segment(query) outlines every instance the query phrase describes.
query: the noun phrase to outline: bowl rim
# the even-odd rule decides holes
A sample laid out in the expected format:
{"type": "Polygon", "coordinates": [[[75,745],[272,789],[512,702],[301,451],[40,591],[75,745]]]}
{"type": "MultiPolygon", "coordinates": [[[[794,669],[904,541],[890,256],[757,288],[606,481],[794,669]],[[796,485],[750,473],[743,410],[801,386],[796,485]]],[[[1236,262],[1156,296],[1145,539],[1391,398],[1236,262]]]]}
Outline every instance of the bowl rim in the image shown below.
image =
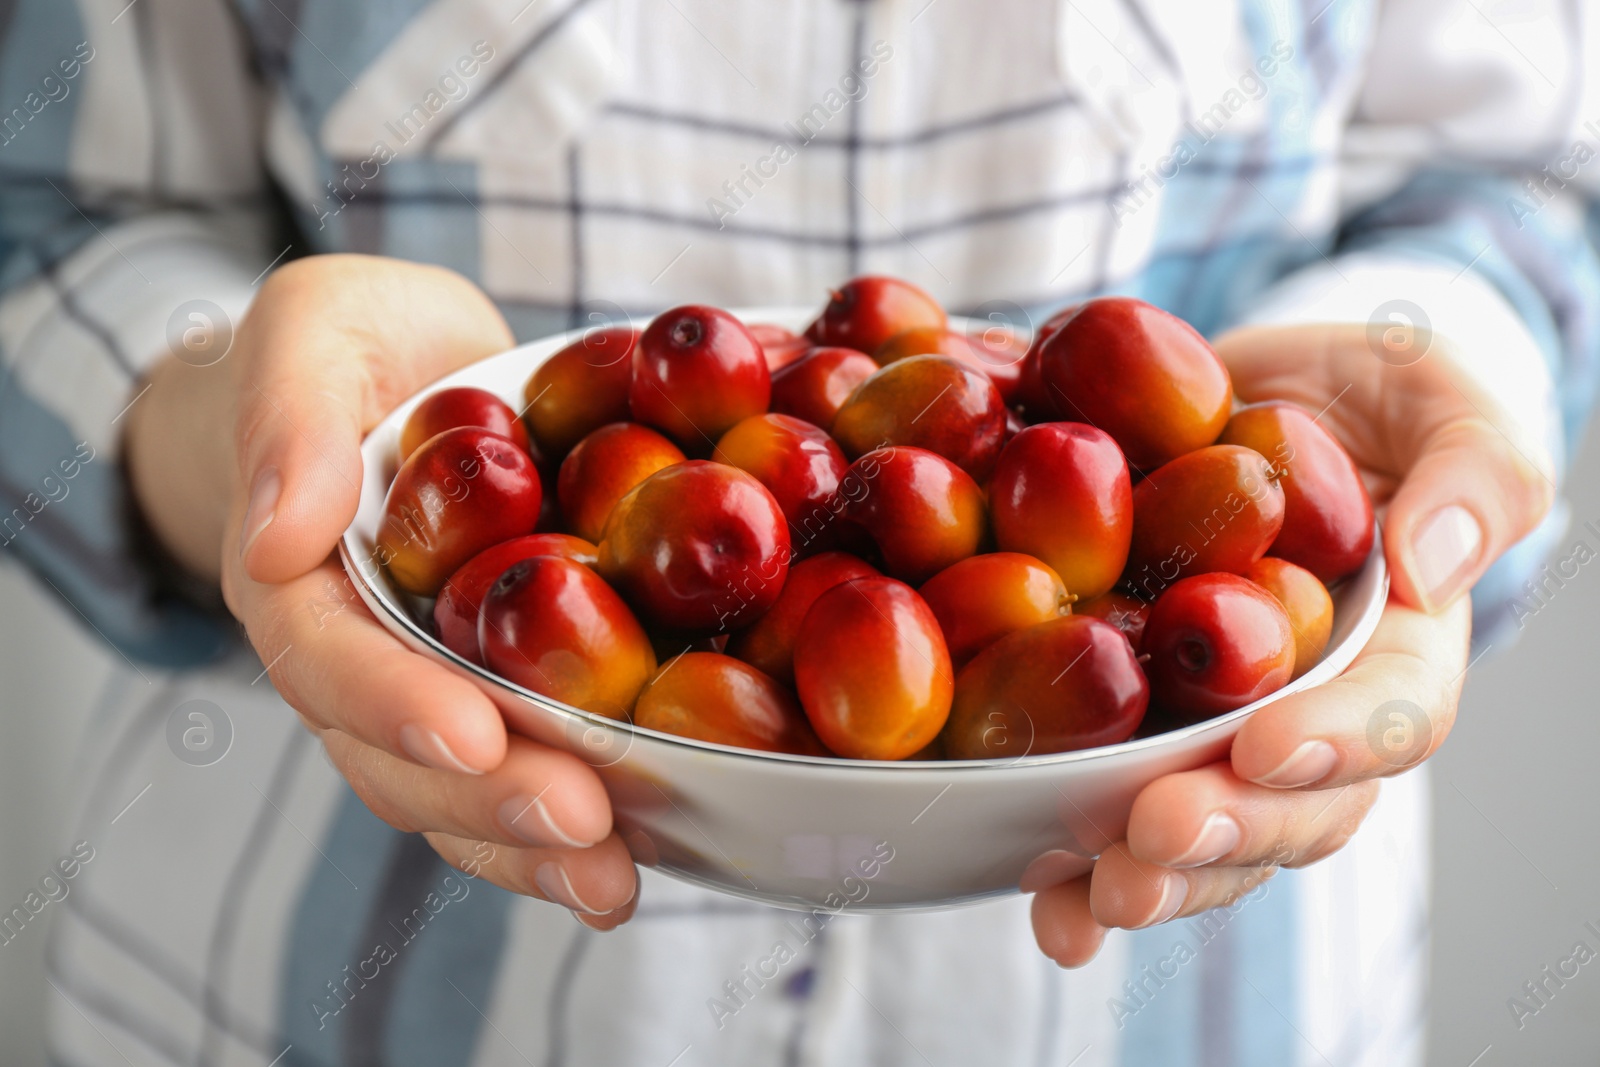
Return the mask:
{"type": "MultiPolygon", "coordinates": [[[[1381,525],[1375,521],[1373,546],[1361,569],[1376,569],[1374,596],[1361,609],[1344,641],[1327,650],[1312,670],[1256,701],[1213,718],[1141,738],[1071,751],[968,760],[871,760],[834,756],[816,756],[749,749],[658,731],[576,708],[525,688],[461,656],[443,645],[369,578],[353,552],[357,518],[340,535],[338,548],[341,564],[369,609],[379,609],[434,655],[534,707],[556,716],[566,726],[577,724],[629,734],[628,750],[606,765],[625,759],[635,737],[697,751],[768,763],[821,766],[867,774],[889,768],[936,769],[944,773],[975,773],[1013,767],[1045,767],[1112,759],[1195,740],[1207,734],[1225,732],[1267,704],[1325,683],[1348,668],[1349,661],[1334,671],[1323,671],[1335,654],[1353,646],[1352,662],[1370,639],[1387,604],[1390,580],[1383,549],[1381,525]]],[[[530,341],[463,367],[423,387],[399,403],[362,438],[363,453],[370,438],[421,397],[452,386],[455,379],[487,361],[506,358],[533,348],[548,349],[552,354],[586,334],[589,326],[530,341]]],[[[797,308],[727,309],[746,323],[795,314],[797,308]]],[[[967,320],[951,317],[951,329],[960,329],[967,320]]],[[[371,473],[363,455],[363,478],[371,473]]],[[[1341,580],[1336,586],[1354,580],[1354,575],[1341,580]]]]}

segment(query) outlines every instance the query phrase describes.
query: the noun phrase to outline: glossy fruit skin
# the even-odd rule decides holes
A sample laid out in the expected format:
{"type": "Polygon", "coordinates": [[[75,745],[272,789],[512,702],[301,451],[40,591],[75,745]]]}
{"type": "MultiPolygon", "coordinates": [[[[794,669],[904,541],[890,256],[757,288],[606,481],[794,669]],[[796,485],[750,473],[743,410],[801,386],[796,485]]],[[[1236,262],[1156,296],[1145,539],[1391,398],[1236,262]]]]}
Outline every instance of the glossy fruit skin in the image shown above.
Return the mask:
{"type": "Polygon", "coordinates": [[[619,596],[586,565],[554,556],[538,556],[513,564],[490,587],[480,612],[479,640],[486,666],[501,676],[528,689],[592,713],[618,719],[629,716],[641,688],[656,670],[656,658],[644,630],[619,596]]]}
{"type": "Polygon", "coordinates": [[[918,355],[934,354],[953,358],[985,374],[995,386],[1006,405],[1013,403],[1021,373],[1021,364],[1027,350],[1008,332],[993,328],[971,336],[947,328],[921,327],[897,334],[882,345],[872,356],[880,366],[918,355]]]}
{"type": "Polygon", "coordinates": [[[1071,594],[1085,600],[1108,592],[1122,574],[1127,561],[1134,523],[1134,496],[1127,464],[1111,436],[1083,423],[1055,422],[1027,427],[1006,444],[990,482],[990,510],[996,541],[1000,549],[1034,555],[1055,570],[1071,594]]]}
{"type": "Polygon", "coordinates": [[[1185,455],[1157,470],[1133,489],[1134,523],[1126,579],[1136,596],[1151,599],[1180,577],[1215,571],[1243,574],[1268,551],[1284,522],[1284,494],[1267,459],[1251,449],[1235,445],[1213,445],[1185,455]]]}
{"type": "Polygon", "coordinates": [[[480,552],[449,577],[440,590],[433,609],[435,631],[441,644],[474,664],[483,665],[478,636],[479,614],[482,602],[490,586],[513,564],[535,556],[552,555],[592,567],[597,561],[597,546],[577,537],[560,533],[541,533],[515,538],[480,552]]]}
{"type": "Polygon", "coordinates": [[[620,591],[650,625],[696,637],[735,631],[758,620],[778,597],[788,572],[792,552],[786,521],[773,495],[752,475],[724,464],[692,459],[657,472],[629,492],[614,509],[599,547],[599,572],[620,591]]]}
{"type": "Polygon", "coordinates": [[[1149,702],[1149,686],[1130,646],[1119,630],[1098,619],[1068,615],[1010,634],[987,648],[958,673],[951,713],[941,737],[947,759],[1014,759],[1025,755],[1069,751],[1117,743],[1132,737],[1142,721],[1149,702]]]}
{"type": "Polygon", "coordinates": [[[644,479],[664,468],[685,460],[685,454],[663,435],[638,423],[620,422],[600,427],[576,444],[561,465],[557,485],[559,502],[568,530],[585,540],[597,542],[603,534],[606,521],[618,501],[644,479]]]}
{"type": "Polygon", "coordinates": [[[1006,407],[987,375],[947,356],[925,355],[900,359],[886,366],[858,386],[836,414],[830,431],[852,459],[884,445],[901,445],[926,449],[945,457],[979,480],[988,477],[1005,439],[1006,407]]]}
{"type": "Polygon", "coordinates": [[[763,414],[744,419],[722,435],[711,458],[753,474],[773,495],[791,527],[791,542],[797,552],[814,544],[799,544],[808,519],[818,522],[829,513],[849,464],[838,446],[825,431],[804,420],[781,414],[763,414]]]}
{"type": "Polygon", "coordinates": [[[1280,483],[1285,495],[1285,515],[1282,529],[1272,547],[1272,554],[1304,567],[1328,585],[1360,569],[1370,552],[1374,537],[1373,506],[1357,467],[1340,443],[1304,409],[1290,402],[1270,401],[1248,406],[1233,414],[1219,441],[1250,447],[1268,457],[1281,472],[1280,483]]]}
{"type": "Polygon", "coordinates": [[[1164,707],[1193,718],[1214,716],[1247,705],[1281,688],[1293,675],[1295,647],[1288,617],[1280,603],[1263,588],[1235,574],[1216,572],[1187,577],[1167,589],[1151,607],[1142,647],[1150,657],[1145,666],[1153,700],[1164,707]]]}
{"type": "Polygon", "coordinates": [[[551,356],[533,372],[524,388],[523,421],[541,453],[553,463],[559,463],[577,442],[603,425],[629,419],[628,395],[633,373],[633,356],[641,333],[630,327],[608,327],[588,331],[584,336],[551,356]]]}
{"type": "Polygon", "coordinates": [[[737,318],[719,309],[701,305],[685,305],[662,313],[647,327],[633,353],[633,377],[628,398],[633,419],[661,430],[689,453],[705,455],[723,433],[741,419],[767,411],[770,398],[770,373],[763,348],[737,318]]]}
{"type": "Polygon", "coordinates": [[[1294,637],[1295,663],[1292,678],[1298,678],[1318,663],[1330,640],[1334,618],[1334,605],[1328,590],[1318,578],[1308,570],[1282,559],[1268,556],[1260,560],[1244,576],[1259,585],[1273,596],[1285,610],[1294,637]]]}
{"type": "Polygon", "coordinates": [[[746,327],[762,349],[770,372],[775,372],[802,357],[812,346],[807,339],[781,326],[770,324],[751,324],[746,327]]]}
{"type": "Polygon", "coordinates": [[[405,422],[401,432],[399,456],[402,462],[427,440],[446,430],[464,427],[474,427],[494,432],[506,437],[526,451],[529,446],[528,435],[516,413],[496,396],[485,390],[468,387],[455,387],[432,393],[419,402],[405,422]]]}
{"type": "Polygon", "coordinates": [[[919,585],[941,571],[978,551],[986,532],[987,516],[982,492],[972,478],[944,457],[920,448],[897,446],[871,451],[853,463],[841,484],[845,518],[865,532],[882,556],[885,574],[919,585]]]}
{"type": "Polygon", "coordinates": [[[938,620],[954,664],[959,668],[983,650],[1009,634],[1071,613],[1071,598],[1057,573],[1038,559],[1016,552],[994,552],[969,557],[938,573],[918,590],[938,620]]]}
{"type": "Polygon", "coordinates": [[[1147,623],[1150,606],[1148,602],[1116,590],[1112,590],[1094,598],[1076,601],[1072,606],[1072,614],[1100,619],[1114,626],[1124,634],[1135,652],[1141,651],[1143,634],[1147,623]]]}
{"type": "Polygon", "coordinates": [[[825,429],[831,426],[838,410],[860,384],[877,372],[879,366],[870,356],[853,349],[837,347],[812,348],[799,359],[775,372],[772,378],[771,408],[773,412],[795,416],[825,429]]]}
{"type": "Polygon", "coordinates": [[[1095,425],[1115,438],[1133,468],[1144,473],[1215,441],[1228,419],[1232,397],[1229,373],[1202,336],[1181,319],[1142,301],[1123,297],[1103,297],[1085,302],[1040,346],[1040,375],[1062,417],[1095,425]]]}
{"type": "Polygon", "coordinates": [[[1062,420],[1064,416],[1057,410],[1056,402],[1042,376],[1040,357],[1042,347],[1061,325],[1072,317],[1081,305],[1073,303],[1056,312],[1036,330],[1021,363],[1014,403],[1020,405],[1028,422],[1037,423],[1062,420]]]}
{"type": "Polygon", "coordinates": [[[862,578],[835,586],[819,596],[803,620],[794,647],[794,673],[801,704],[821,740],[833,752],[852,759],[902,760],[924,748],[939,734],[949,712],[953,690],[953,670],[946,645],[931,610],[912,588],[891,578],[862,578]]]}
{"type": "Polygon", "coordinates": [[[732,637],[727,646],[728,654],[748,663],[780,682],[791,683],[794,677],[793,656],[796,636],[807,613],[821,594],[848,580],[880,576],[878,570],[858,557],[844,552],[829,551],[801,560],[792,566],[782,590],[771,608],[755,623],[732,637]]]}
{"type": "Polygon", "coordinates": [[[818,756],[831,755],[817,737],[794,695],[778,682],[745,662],[715,652],[689,652],[670,662],[644,689],[635,706],[633,723],[637,726],[709,742],[756,750],[818,756]]]}
{"type": "Polygon", "coordinates": [[[432,437],[401,465],[384,501],[384,519],[378,531],[374,555],[403,590],[430,598],[459,567],[486,548],[532,531],[539,517],[542,494],[539,473],[527,452],[505,437],[479,428],[456,428],[432,437]]]}
{"type": "Polygon", "coordinates": [[[894,335],[918,327],[944,328],[947,320],[944,310],[930,294],[909,282],[886,276],[862,276],[851,280],[830,294],[830,301],[805,333],[816,345],[849,347],[872,355],[894,335]]]}

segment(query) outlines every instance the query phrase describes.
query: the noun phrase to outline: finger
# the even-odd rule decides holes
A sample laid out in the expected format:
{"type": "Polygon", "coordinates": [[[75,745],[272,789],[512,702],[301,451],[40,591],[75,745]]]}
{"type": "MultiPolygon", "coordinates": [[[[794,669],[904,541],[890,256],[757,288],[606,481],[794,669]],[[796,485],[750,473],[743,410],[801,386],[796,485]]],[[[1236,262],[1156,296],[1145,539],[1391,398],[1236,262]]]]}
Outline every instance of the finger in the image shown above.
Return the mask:
{"type": "MultiPolygon", "coordinates": [[[[1536,466],[1527,453],[1506,434],[1504,414],[1480,415],[1474,412],[1436,429],[1392,498],[1383,526],[1385,554],[1401,598],[1427,611],[1439,611],[1468,590],[1498,557],[1538,526],[1554,502],[1555,484],[1546,467],[1536,466]]],[[[1492,399],[1481,395],[1476,402],[1462,396],[1467,406],[1493,408],[1492,399]]]]}
{"type": "Polygon", "coordinates": [[[1275,866],[1199,868],[1188,870],[1171,870],[1132,858],[1124,843],[1117,843],[1100,856],[1090,877],[1090,907],[1094,920],[1105,927],[1139,929],[1193,915],[1232,902],[1254,892],[1277,872],[1275,866]]]}
{"type": "Polygon", "coordinates": [[[505,760],[486,775],[472,776],[428,769],[393,756],[340,731],[329,730],[321,737],[335,766],[370,809],[391,826],[410,832],[441,832],[510,847],[584,848],[606,839],[612,828],[610,802],[596,774],[586,765],[568,753],[551,750],[519,736],[511,738],[505,760]]]}
{"type": "Polygon", "coordinates": [[[298,578],[270,586],[250,579],[237,559],[224,561],[223,590],[229,608],[243,624],[279,695],[319,729],[337,729],[389,753],[435,769],[480,774],[497,766],[505,756],[507,739],[503,718],[488,697],[472,683],[403,646],[378,624],[354,592],[341,566],[329,561],[298,578]]]}
{"type": "Polygon", "coordinates": [[[484,295],[462,277],[442,269],[367,257],[325,256],[296,261],[270,277],[240,333],[250,339],[239,391],[236,439],[242,501],[235,542],[251,574],[260,581],[281,581],[304,573],[325,558],[355,514],[362,474],[359,446],[363,434],[409,394],[448,371],[510,347],[513,339],[502,317],[484,295]]]}
{"type": "Polygon", "coordinates": [[[611,929],[630,918],[637,904],[638,875],[620,838],[614,834],[591,848],[579,850],[518,849],[508,848],[445,834],[427,833],[424,837],[449,864],[474,877],[481,877],[509,891],[554,903],[573,911],[580,921],[596,929],[611,929]]]}
{"type": "Polygon", "coordinates": [[[1042,952],[1063,968],[1083,967],[1097,955],[1104,941],[1106,929],[1094,920],[1090,907],[1090,875],[1084,875],[1076,879],[1042,890],[1034,896],[1031,907],[1031,918],[1034,934],[1042,952]]]}
{"type": "Polygon", "coordinates": [[[1132,808],[1126,841],[1133,859],[1164,868],[1237,867],[1269,863],[1285,866],[1302,866],[1324,858],[1341,848],[1359,827],[1376,798],[1379,786],[1375,781],[1359,782],[1339,789],[1322,791],[1286,791],[1269,789],[1240,780],[1227,762],[1221,762],[1193,771],[1164,776],[1141,791],[1132,808]]]}
{"type": "Polygon", "coordinates": [[[1411,343],[1427,357],[1401,367],[1375,359],[1361,325],[1246,329],[1224,336],[1216,345],[1243,400],[1283,397],[1320,410],[1319,421],[1346,445],[1364,469],[1394,476],[1398,482],[1384,522],[1384,545],[1396,592],[1404,602],[1427,611],[1440,610],[1472,586],[1494,560],[1538,525],[1554,500],[1553,465],[1541,441],[1535,440],[1464,370],[1449,339],[1436,335],[1411,343]]]}
{"type": "Polygon", "coordinates": [[[1429,757],[1442,743],[1453,724],[1468,657],[1470,602],[1461,600],[1434,616],[1390,600],[1370,641],[1346,672],[1325,684],[1297,692],[1264,707],[1247,719],[1232,744],[1231,765],[1241,779],[1278,789],[1313,786],[1325,789],[1372,777],[1393,775],[1429,757]]]}

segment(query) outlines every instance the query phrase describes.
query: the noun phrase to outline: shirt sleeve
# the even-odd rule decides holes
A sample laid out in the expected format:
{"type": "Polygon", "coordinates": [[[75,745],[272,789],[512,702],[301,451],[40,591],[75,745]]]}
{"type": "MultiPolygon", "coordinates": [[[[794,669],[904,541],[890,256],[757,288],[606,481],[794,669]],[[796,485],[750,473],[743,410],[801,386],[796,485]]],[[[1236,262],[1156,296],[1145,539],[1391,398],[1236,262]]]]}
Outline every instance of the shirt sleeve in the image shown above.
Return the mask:
{"type": "MultiPolygon", "coordinates": [[[[1362,83],[1355,87],[1340,160],[1344,218],[1333,250],[1279,281],[1256,305],[1250,323],[1360,322],[1379,332],[1390,323],[1426,326],[1458,342],[1461,367],[1486,387],[1530,438],[1542,442],[1563,472],[1594,402],[1600,343],[1600,219],[1594,194],[1600,187],[1595,130],[1582,126],[1582,100],[1591,93],[1585,74],[1600,62],[1596,30],[1576,5],[1539,0],[1510,13],[1436,0],[1390,0],[1378,9],[1362,83]]],[[[1481,644],[1514,636],[1523,587],[1564,535],[1570,514],[1560,501],[1542,526],[1504,556],[1474,590],[1475,639],[1481,644]]]]}
{"type": "Polygon", "coordinates": [[[127,412],[143,397],[145,372],[175,349],[197,368],[225,356],[226,340],[278,248],[257,149],[261,99],[232,18],[220,2],[133,6],[114,22],[87,16],[90,7],[53,0],[21,0],[0,8],[0,107],[16,105],[0,117],[0,557],[24,565],[89,627],[131,659],[170,667],[205,662],[224,648],[233,629],[224,617],[176,594],[154,566],[123,475],[120,442],[127,412]]]}

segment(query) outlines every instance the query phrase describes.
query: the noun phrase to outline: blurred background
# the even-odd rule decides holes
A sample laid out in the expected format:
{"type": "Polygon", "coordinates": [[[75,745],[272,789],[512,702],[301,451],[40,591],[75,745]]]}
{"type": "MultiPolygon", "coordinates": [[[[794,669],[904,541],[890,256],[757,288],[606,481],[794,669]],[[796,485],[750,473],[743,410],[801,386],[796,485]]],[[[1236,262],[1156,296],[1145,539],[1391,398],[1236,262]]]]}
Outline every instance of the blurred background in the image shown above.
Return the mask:
{"type": "MultiPolygon", "coordinates": [[[[1600,558],[1594,559],[1527,618],[1518,644],[1490,650],[1471,670],[1457,726],[1430,768],[1435,801],[1433,969],[1429,1064],[1433,1067],[1591,1067],[1600,1062],[1600,956],[1559,987],[1540,972],[1571,957],[1579,940],[1600,955],[1600,940],[1584,923],[1600,928],[1600,857],[1593,826],[1600,800],[1600,657],[1592,644],[1600,622],[1600,558]],[[1542,1006],[1527,995],[1523,984],[1543,980],[1550,993],[1542,1006]],[[1537,1013],[1516,1018],[1509,1003],[1514,996],[1537,1013]]],[[[74,748],[108,672],[108,654],[76,619],[44,598],[16,564],[0,552],[0,722],[0,906],[8,912],[74,844],[65,815],[74,805],[66,790],[74,748]]],[[[53,904],[14,941],[0,945],[0,1065],[43,1065],[41,969],[53,904]]],[[[1600,529],[1600,436],[1590,433],[1566,489],[1574,520],[1561,555],[1580,539],[1600,554],[1600,537],[1583,528],[1586,521],[1600,529]]]]}

